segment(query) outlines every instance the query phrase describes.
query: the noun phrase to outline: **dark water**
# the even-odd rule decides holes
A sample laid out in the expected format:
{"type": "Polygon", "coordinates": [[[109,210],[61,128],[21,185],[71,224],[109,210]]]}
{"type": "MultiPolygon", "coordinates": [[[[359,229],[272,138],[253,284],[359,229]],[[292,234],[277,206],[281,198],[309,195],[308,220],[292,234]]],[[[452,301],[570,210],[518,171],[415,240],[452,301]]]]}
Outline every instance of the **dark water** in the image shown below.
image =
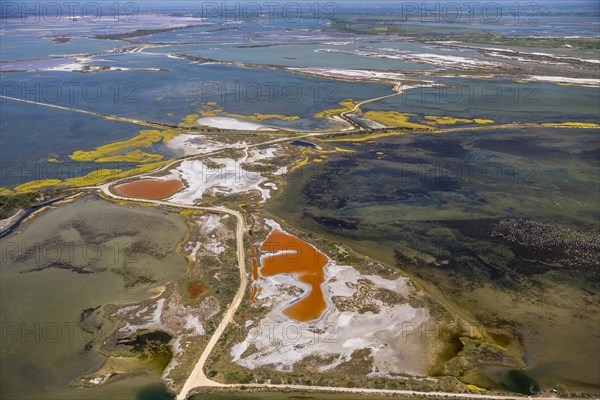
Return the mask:
{"type": "Polygon", "coordinates": [[[443,77],[445,78],[432,78],[438,87],[419,87],[408,90],[402,95],[367,104],[360,108],[365,112],[372,111],[394,111],[419,115],[456,116],[463,118],[471,118],[491,119],[498,123],[525,122],[543,123],[548,122],[565,122],[582,121],[599,122],[600,99],[597,88],[585,88],[570,86],[561,86],[553,83],[537,82],[521,83],[510,80],[491,79],[487,80],[443,77]],[[441,86],[450,86],[446,89],[441,89],[441,86]]]}
{"type": "Polygon", "coordinates": [[[0,239],[4,238],[13,232],[18,228],[19,224],[35,211],[55,203],[64,199],[64,197],[51,200],[26,209],[22,215],[9,227],[5,230],[0,233],[0,239]]]}
{"type": "Polygon", "coordinates": [[[529,395],[530,394],[536,394],[540,390],[539,386],[531,377],[527,376],[524,372],[517,370],[511,370],[507,372],[506,377],[507,379],[505,384],[508,389],[515,392],[529,395]]]}
{"type": "Polygon", "coordinates": [[[482,375],[491,381],[492,387],[526,395],[534,395],[540,391],[540,385],[531,375],[531,371],[498,367],[483,367],[478,370],[482,375]]]}
{"type": "Polygon", "coordinates": [[[177,396],[173,392],[169,391],[167,387],[163,384],[156,384],[150,385],[144,387],[139,390],[136,396],[136,400],[173,400],[177,396]]]}
{"type": "Polygon", "coordinates": [[[305,141],[299,140],[295,140],[290,143],[290,144],[302,147],[307,147],[316,148],[316,145],[313,143],[305,141]]]}
{"type": "Polygon", "coordinates": [[[477,373],[476,381],[522,393],[563,383],[571,388],[598,388],[600,345],[596,337],[599,318],[597,307],[600,278],[600,237],[599,228],[600,181],[598,176],[600,144],[597,130],[530,129],[456,133],[444,135],[410,135],[367,142],[337,144],[357,151],[353,154],[339,153],[322,162],[297,170],[288,177],[289,183],[282,195],[269,205],[269,210],[293,225],[329,239],[346,243],[361,253],[402,269],[423,285],[427,291],[450,303],[468,320],[475,321],[502,345],[514,349],[531,369],[526,372],[505,372],[491,380],[482,370],[477,373]]]}

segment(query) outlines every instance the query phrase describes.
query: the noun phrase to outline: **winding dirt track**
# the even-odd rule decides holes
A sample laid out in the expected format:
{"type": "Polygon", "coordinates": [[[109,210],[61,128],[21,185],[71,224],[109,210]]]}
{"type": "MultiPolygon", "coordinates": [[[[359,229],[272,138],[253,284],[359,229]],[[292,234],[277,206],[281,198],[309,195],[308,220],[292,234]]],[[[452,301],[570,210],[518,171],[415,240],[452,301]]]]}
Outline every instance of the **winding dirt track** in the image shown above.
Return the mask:
{"type": "Polygon", "coordinates": [[[228,214],[234,216],[237,220],[236,234],[238,267],[240,275],[240,285],[236,294],[225,313],[222,320],[210,339],[178,396],[178,399],[185,399],[189,391],[195,387],[218,386],[222,386],[222,384],[208,379],[204,373],[204,365],[208,357],[224,331],[228,325],[232,320],[235,313],[242,301],[246,291],[248,280],[245,264],[244,233],[246,229],[244,219],[240,212],[223,207],[206,207],[176,204],[161,200],[138,199],[121,196],[113,193],[109,188],[116,183],[112,182],[97,187],[105,196],[120,200],[141,202],[185,209],[219,212],[228,214]]]}

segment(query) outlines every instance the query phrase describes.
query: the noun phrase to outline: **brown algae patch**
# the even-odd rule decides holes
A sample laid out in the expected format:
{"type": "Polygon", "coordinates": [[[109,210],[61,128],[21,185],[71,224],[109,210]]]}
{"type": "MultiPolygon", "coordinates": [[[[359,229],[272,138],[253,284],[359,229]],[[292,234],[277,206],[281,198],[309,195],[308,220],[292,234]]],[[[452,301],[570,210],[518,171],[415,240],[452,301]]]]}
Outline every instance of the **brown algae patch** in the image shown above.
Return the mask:
{"type": "Polygon", "coordinates": [[[187,289],[188,297],[193,300],[196,300],[200,298],[203,294],[207,292],[208,289],[204,285],[202,282],[198,281],[194,281],[189,283],[188,282],[187,289]]]}
{"type": "Polygon", "coordinates": [[[174,179],[165,180],[151,179],[146,179],[122,184],[115,187],[115,191],[122,196],[134,198],[153,199],[159,199],[171,196],[183,188],[181,181],[174,179]]]}
{"type": "Polygon", "coordinates": [[[258,263],[256,259],[254,257],[252,260],[252,271],[253,279],[254,281],[258,280],[258,263]]]}
{"type": "Polygon", "coordinates": [[[252,288],[252,292],[250,298],[251,303],[255,298],[258,293],[258,286],[255,284],[253,284],[252,288]]]}

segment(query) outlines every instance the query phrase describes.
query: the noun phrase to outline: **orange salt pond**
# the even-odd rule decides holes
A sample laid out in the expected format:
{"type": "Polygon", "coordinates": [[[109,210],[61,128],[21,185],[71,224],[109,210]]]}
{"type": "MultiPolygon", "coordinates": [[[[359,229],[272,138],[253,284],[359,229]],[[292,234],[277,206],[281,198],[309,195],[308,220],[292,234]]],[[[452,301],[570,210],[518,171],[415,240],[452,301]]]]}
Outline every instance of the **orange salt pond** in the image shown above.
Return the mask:
{"type": "Polygon", "coordinates": [[[299,281],[310,286],[310,291],[287,307],[282,311],[287,317],[301,322],[311,321],[320,318],[327,307],[326,301],[321,286],[325,279],[323,269],[327,262],[327,257],[316,248],[296,237],[275,228],[260,247],[261,252],[270,253],[262,257],[262,265],[259,272],[264,276],[271,276],[279,274],[294,274],[299,281]]]}
{"type": "Polygon", "coordinates": [[[258,280],[258,263],[256,259],[254,258],[252,258],[252,270],[253,280],[256,281],[258,280]]]}
{"type": "Polygon", "coordinates": [[[253,301],[258,292],[258,288],[256,284],[256,282],[252,287],[252,292],[249,300],[252,301],[253,301]]]}
{"type": "Polygon", "coordinates": [[[115,186],[115,190],[119,195],[132,198],[155,199],[159,199],[171,196],[180,190],[183,186],[180,180],[174,179],[167,180],[149,179],[144,179],[115,186]]]}

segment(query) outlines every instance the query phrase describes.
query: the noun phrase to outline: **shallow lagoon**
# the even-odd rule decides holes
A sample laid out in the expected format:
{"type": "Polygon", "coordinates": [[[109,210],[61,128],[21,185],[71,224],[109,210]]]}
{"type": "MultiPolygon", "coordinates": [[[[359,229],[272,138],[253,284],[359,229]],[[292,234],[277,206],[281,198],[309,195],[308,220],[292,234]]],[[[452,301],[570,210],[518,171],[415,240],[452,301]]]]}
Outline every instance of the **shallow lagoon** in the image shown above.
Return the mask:
{"type": "MultiPolygon", "coordinates": [[[[203,103],[214,102],[226,112],[244,115],[265,114],[276,114],[301,117],[287,122],[275,118],[264,122],[268,125],[288,129],[318,129],[336,127],[335,123],[323,118],[314,118],[315,114],[323,110],[337,107],[339,102],[347,98],[368,99],[391,93],[391,86],[382,84],[345,82],[296,74],[290,72],[265,68],[246,68],[217,64],[200,64],[183,59],[169,58],[163,55],[136,53],[108,56],[93,61],[90,65],[106,65],[116,68],[162,68],[162,71],[146,70],[126,70],[78,74],[56,71],[50,71],[6,74],[6,84],[19,83],[17,93],[12,96],[32,100],[32,95],[26,96],[25,88],[48,88],[49,95],[37,100],[44,102],[50,95],[53,104],[107,114],[143,120],[160,121],[175,124],[179,123],[188,115],[196,113],[203,103]],[[68,89],[55,96],[52,85],[74,87],[74,96],[70,98],[68,89]]],[[[3,118],[12,118],[10,113],[3,118]]]]}
{"type": "Polygon", "coordinates": [[[196,44],[168,46],[146,50],[150,52],[178,53],[204,57],[218,60],[247,63],[276,65],[290,67],[307,67],[344,68],[367,69],[400,71],[428,70],[433,68],[431,66],[391,59],[379,58],[371,58],[351,53],[358,50],[367,51],[373,48],[395,48],[413,52],[424,52],[445,53],[438,50],[428,49],[426,45],[414,42],[382,41],[368,40],[360,41],[356,43],[346,42],[343,36],[335,39],[322,40],[318,43],[268,43],[260,45],[220,44],[196,44]]]}
{"type": "MultiPolygon", "coordinates": [[[[261,121],[261,125],[297,130],[330,129],[340,125],[325,118],[316,118],[315,114],[323,110],[339,107],[338,102],[348,98],[366,99],[391,93],[391,85],[337,81],[296,74],[290,72],[263,68],[245,68],[216,64],[198,64],[188,60],[168,58],[164,56],[138,53],[107,56],[93,62],[92,65],[108,65],[115,68],[165,68],[165,71],[116,71],[89,73],[50,71],[7,73],[4,84],[17,91],[12,96],[23,99],[139,120],[153,120],[176,125],[210,101],[216,104],[210,108],[221,109],[226,113],[252,116],[256,113],[281,115],[292,118],[285,120],[275,118],[261,121]]],[[[25,163],[24,167],[16,166],[16,171],[5,169],[0,177],[0,186],[11,186],[39,179],[64,179],[84,175],[89,172],[107,168],[127,170],[135,167],[134,163],[95,163],[71,162],[68,157],[76,150],[89,151],[100,145],[128,139],[137,135],[144,126],[113,121],[83,114],[3,99],[1,150],[3,161],[25,163]],[[63,162],[59,164],[49,163],[48,159],[56,159],[63,162]]],[[[154,147],[143,151],[161,154],[168,158],[174,154],[158,142],[154,147]]]]}
{"type": "Polygon", "coordinates": [[[104,357],[85,346],[94,345],[111,329],[111,323],[94,313],[95,318],[87,318],[83,310],[101,307],[106,304],[136,301],[151,296],[149,290],[162,285],[180,275],[185,265],[184,259],[177,254],[176,247],[187,231],[187,226],[180,215],[149,207],[123,207],[91,196],[49,211],[22,226],[23,233],[10,235],[1,241],[3,264],[0,274],[3,339],[1,350],[2,382],[2,398],[99,398],[103,392],[131,393],[119,398],[131,398],[136,388],[154,381],[148,378],[121,381],[98,390],[69,389],[68,384],[75,378],[93,372],[103,364],[104,357]],[[29,329],[34,333],[27,334],[24,329],[29,329]]]}
{"type": "Polygon", "coordinates": [[[109,51],[121,45],[126,45],[126,42],[116,41],[100,40],[85,38],[73,38],[67,43],[59,43],[52,41],[51,37],[40,39],[39,33],[33,34],[7,34],[3,31],[2,40],[2,62],[29,59],[52,57],[59,57],[71,55],[100,53],[109,51]]]}

